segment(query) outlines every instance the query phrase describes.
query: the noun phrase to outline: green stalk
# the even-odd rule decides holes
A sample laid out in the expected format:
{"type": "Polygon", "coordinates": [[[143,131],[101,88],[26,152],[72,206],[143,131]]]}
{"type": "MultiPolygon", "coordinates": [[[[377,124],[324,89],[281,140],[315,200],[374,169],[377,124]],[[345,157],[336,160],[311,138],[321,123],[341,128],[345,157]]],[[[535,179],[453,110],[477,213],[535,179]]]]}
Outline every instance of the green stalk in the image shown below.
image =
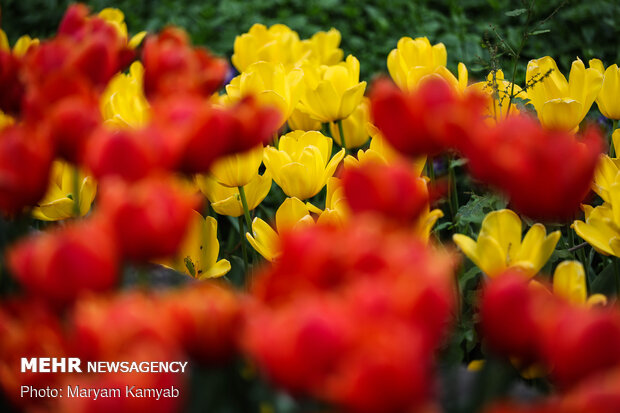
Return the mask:
{"type": "Polygon", "coordinates": [[[240,235],[240,239],[242,251],[242,255],[244,263],[244,273],[247,273],[248,269],[248,260],[246,248],[245,232],[244,227],[244,223],[243,219],[240,215],[238,218],[239,231],[240,235]]]}
{"type": "MultiPolygon", "coordinates": [[[[247,201],[246,195],[243,186],[239,186],[238,189],[240,196],[244,212],[245,220],[249,232],[252,228],[251,216],[250,218],[249,207],[247,201]]],[[[258,261],[255,250],[252,248],[253,263],[256,264],[258,261]]],[[[242,239],[246,237],[243,232],[241,241],[244,248],[245,248],[245,242],[249,241],[242,239]]],[[[247,271],[247,264],[246,266],[246,273],[247,271]]]]}
{"type": "Polygon", "coordinates": [[[457,187],[456,176],[453,165],[453,160],[452,156],[448,159],[449,165],[448,164],[449,174],[449,183],[450,187],[449,198],[449,202],[452,213],[452,219],[453,223],[456,214],[459,208],[458,192],[457,187]]]}
{"type": "Polygon", "coordinates": [[[276,149],[280,148],[279,147],[279,138],[277,130],[276,132],[274,132],[273,140],[273,144],[276,149]]]}
{"type": "Polygon", "coordinates": [[[79,169],[76,164],[74,167],[73,180],[73,193],[72,195],[74,203],[74,209],[73,207],[74,217],[76,218],[80,217],[80,173],[79,169]]]}
{"type": "Polygon", "coordinates": [[[427,166],[428,176],[429,178],[431,183],[434,183],[435,181],[435,174],[433,162],[433,158],[429,156],[428,158],[427,156],[427,166]]]}
{"type": "Polygon", "coordinates": [[[345,156],[348,155],[348,150],[346,146],[345,135],[344,136],[343,124],[343,120],[341,119],[337,121],[338,125],[339,133],[341,142],[341,146],[345,149],[345,156]]]}
{"type": "Polygon", "coordinates": [[[251,218],[249,212],[249,207],[247,201],[246,195],[243,186],[239,186],[238,189],[243,207],[246,224],[249,231],[252,227],[252,225],[251,218]]]}

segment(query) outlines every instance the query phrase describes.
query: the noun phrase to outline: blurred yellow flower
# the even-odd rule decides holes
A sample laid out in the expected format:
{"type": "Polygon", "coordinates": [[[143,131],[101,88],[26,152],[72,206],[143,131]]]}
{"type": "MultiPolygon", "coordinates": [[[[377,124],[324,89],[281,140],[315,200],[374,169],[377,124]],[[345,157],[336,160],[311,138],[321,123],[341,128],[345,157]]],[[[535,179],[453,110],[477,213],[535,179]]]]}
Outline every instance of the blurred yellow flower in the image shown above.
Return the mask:
{"type": "Polygon", "coordinates": [[[313,118],[322,122],[331,122],[346,118],[352,113],[362,100],[366,85],[365,81],[359,82],[359,73],[360,69],[359,62],[354,56],[349,55],[345,61],[331,66],[323,65],[319,66],[307,64],[303,66],[306,87],[305,92],[302,96],[300,109],[308,114],[313,118]]]}
{"type": "Polygon", "coordinates": [[[128,33],[127,26],[124,20],[125,18],[124,13],[120,10],[116,8],[106,8],[101,10],[98,16],[113,26],[125,41],[128,41],[128,46],[134,50],[142,41],[146,35],[147,31],[142,31],[133,36],[130,40],[128,37],[128,33]]]}
{"type": "Polygon", "coordinates": [[[261,61],[283,64],[287,70],[298,64],[304,55],[303,46],[297,33],[285,25],[281,24],[276,24],[268,28],[261,24],[254,24],[247,33],[235,37],[234,52],[231,58],[233,64],[239,72],[244,72],[252,64],[261,61]]]}
{"type": "Polygon", "coordinates": [[[337,29],[331,28],[328,32],[320,31],[316,33],[310,38],[302,41],[302,45],[304,52],[304,57],[313,63],[320,65],[333,65],[342,61],[343,57],[343,51],[339,47],[341,40],[341,34],[337,29]]]}
{"type": "Polygon", "coordinates": [[[600,91],[603,79],[603,75],[593,68],[586,69],[582,61],[578,58],[572,64],[568,82],[559,70],[555,61],[549,55],[541,58],[530,61],[527,66],[526,81],[528,88],[528,97],[536,110],[541,123],[545,128],[568,130],[575,130],[584,118],[600,91]]]}
{"type": "Polygon", "coordinates": [[[620,69],[617,64],[614,64],[605,69],[601,60],[597,59],[593,59],[589,61],[589,67],[594,69],[604,76],[601,88],[596,98],[597,106],[602,114],[609,119],[620,120],[620,103],[618,100],[618,96],[620,96],[620,69]]]}
{"type": "MultiPolygon", "coordinates": [[[[13,46],[12,52],[14,56],[20,57],[24,55],[28,50],[31,46],[37,46],[40,42],[38,38],[32,38],[28,35],[24,35],[19,37],[13,46]]],[[[0,50],[11,51],[11,49],[5,32],[0,28],[0,50]]]]}
{"type": "Polygon", "coordinates": [[[319,131],[321,130],[322,126],[321,122],[312,118],[306,113],[297,108],[295,108],[288,119],[288,125],[291,130],[297,130],[310,131],[314,130],[319,131]]]}
{"type": "Polygon", "coordinates": [[[263,159],[263,146],[259,145],[251,150],[244,152],[226,156],[216,160],[211,167],[210,172],[213,177],[221,184],[226,186],[235,188],[246,185],[258,175],[258,171],[263,159]]]}
{"type": "Polygon", "coordinates": [[[458,80],[447,68],[447,51],[442,42],[435,45],[431,45],[427,37],[421,37],[414,39],[407,37],[402,37],[397,44],[397,48],[392,50],[389,54],[387,60],[387,65],[390,75],[398,87],[402,90],[410,90],[415,89],[422,79],[427,76],[438,76],[444,79],[459,90],[463,90],[467,87],[468,77],[467,69],[463,63],[459,63],[458,68],[458,80]]]}
{"type": "Polygon", "coordinates": [[[490,277],[495,277],[509,268],[521,270],[526,276],[532,277],[537,274],[552,254],[561,235],[560,231],[555,231],[547,235],[544,225],[538,223],[533,225],[522,240],[522,223],[517,214],[510,210],[493,211],[485,216],[477,241],[461,234],[455,234],[452,239],[468,258],[469,258],[486,274],[490,277]]]}
{"type": "Polygon", "coordinates": [[[578,261],[562,261],[556,268],[553,277],[553,293],[559,296],[574,304],[585,304],[589,306],[596,305],[605,305],[607,301],[606,297],[601,294],[597,294],[587,297],[586,276],[582,263],[578,261]]]}
{"type": "MultiPolygon", "coordinates": [[[[46,194],[36,207],[32,208],[32,216],[37,219],[47,221],[55,221],[75,217],[75,209],[76,209],[74,192],[75,188],[75,167],[67,163],[58,160],[53,163],[50,175],[50,181],[46,194]]],[[[92,177],[84,175],[82,171],[79,171],[78,179],[79,183],[79,215],[83,216],[87,214],[95,197],[97,186],[96,182],[92,177]]]]}
{"type": "Polygon", "coordinates": [[[517,85],[513,85],[510,81],[504,79],[504,74],[502,70],[495,71],[495,79],[493,79],[493,72],[489,73],[486,81],[474,83],[467,88],[491,96],[492,102],[487,109],[486,116],[495,121],[503,120],[508,114],[518,114],[519,112],[515,103],[510,104],[510,101],[511,91],[513,96],[522,99],[527,99],[527,93],[517,85]],[[507,111],[510,105],[510,112],[507,111]]]}
{"type": "Polygon", "coordinates": [[[14,124],[14,120],[15,121],[13,117],[4,113],[4,112],[0,110],[0,130],[1,130],[5,127],[14,124]]]}
{"type": "Polygon", "coordinates": [[[193,211],[193,215],[191,221],[188,231],[179,249],[175,258],[160,261],[159,263],[177,271],[198,279],[204,279],[221,277],[231,270],[230,261],[223,259],[218,261],[219,249],[219,243],[217,237],[217,220],[209,216],[205,220],[199,212],[193,211]]]}
{"type": "MultiPolygon", "coordinates": [[[[345,139],[346,148],[356,148],[364,145],[369,140],[368,125],[370,117],[369,108],[369,99],[364,97],[360,103],[350,116],[342,120],[342,126],[345,139]]],[[[330,123],[330,129],[331,135],[338,145],[342,146],[342,142],[340,137],[340,133],[338,125],[334,123],[330,123]]]]}
{"type": "Polygon", "coordinates": [[[102,94],[100,100],[100,109],[105,123],[120,128],[130,127],[135,128],[145,125],[150,117],[150,106],[144,95],[143,88],[144,66],[139,62],[134,62],[131,66],[128,74],[120,73],[113,77],[102,94]]]}
{"type": "Polygon", "coordinates": [[[226,86],[226,91],[230,102],[235,102],[248,95],[255,95],[260,103],[267,105],[272,105],[278,108],[283,116],[281,122],[282,125],[289,117],[299,102],[304,88],[303,78],[304,72],[300,69],[293,69],[287,72],[281,63],[266,62],[262,61],[249,65],[244,72],[231,80],[230,84],[226,86]]]}
{"type": "Polygon", "coordinates": [[[264,154],[264,162],[267,169],[271,174],[274,180],[289,197],[294,197],[304,200],[310,198],[315,195],[326,185],[327,179],[333,175],[338,165],[344,156],[344,149],[335,154],[330,160],[332,149],[332,139],[328,138],[316,131],[294,131],[285,135],[280,139],[279,148],[267,147],[264,154]]]}
{"type": "Polygon", "coordinates": [[[273,261],[277,259],[280,254],[280,235],[283,231],[290,230],[315,223],[307,206],[300,200],[293,197],[285,200],[278,209],[275,216],[275,230],[268,224],[260,218],[254,218],[252,225],[252,233],[246,233],[246,238],[255,250],[262,256],[269,261],[273,261]]]}
{"type": "MultiPolygon", "coordinates": [[[[218,214],[236,217],[243,216],[244,212],[238,188],[227,187],[219,183],[213,178],[207,175],[197,175],[196,182],[200,190],[207,198],[210,202],[212,207],[218,214]]],[[[245,192],[249,210],[255,209],[264,199],[268,194],[271,188],[272,182],[272,178],[267,170],[262,176],[257,174],[243,187],[245,192]]]]}

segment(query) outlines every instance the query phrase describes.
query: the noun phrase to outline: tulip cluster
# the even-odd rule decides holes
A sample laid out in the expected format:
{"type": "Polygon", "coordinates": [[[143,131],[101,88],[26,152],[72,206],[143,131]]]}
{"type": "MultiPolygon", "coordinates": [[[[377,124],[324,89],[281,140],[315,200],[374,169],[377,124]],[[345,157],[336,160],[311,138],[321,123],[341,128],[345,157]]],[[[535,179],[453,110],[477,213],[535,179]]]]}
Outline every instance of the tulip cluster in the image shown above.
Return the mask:
{"type": "MultiPolygon", "coordinates": [[[[617,122],[620,73],[616,65],[574,60],[567,80],[549,55],[529,62],[522,86],[496,68],[483,81],[469,85],[467,68],[460,62],[455,75],[447,69],[447,49],[424,38],[402,37],[386,58],[390,79],[378,78],[365,98],[366,82],[360,79],[360,62],[340,48],[341,34],[335,28],[303,39],[286,25],[255,25],[235,39],[231,64],[194,45],[182,28],[168,27],[158,33],[129,36],[123,13],[111,8],[94,15],[80,3],[68,8],[54,37],[41,41],[24,36],[11,48],[0,30],[0,212],[2,216],[0,295],[11,294],[0,307],[0,386],[7,401],[27,411],[180,411],[188,402],[206,367],[225,364],[226,374],[259,396],[263,413],[284,389],[305,412],[305,398],[348,413],[440,412],[438,383],[472,357],[504,356],[523,377],[548,380],[555,392],[530,408],[543,412],[615,411],[620,395],[620,315],[613,297],[600,294],[612,280],[620,290],[620,201],[620,130],[613,131],[610,155],[605,155],[601,129],[582,124],[595,101],[602,115],[617,122]],[[78,357],[83,361],[192,360],[188,374],[18,374],[21,357],[78,357]],[[119,387],[128,383],[143,387],[177,387],[185,390],[181,398],[154,399],[20,398],[21,386],[119,387]],[[180,288],[149,289],[155,271],[179,279],[180,288]],[[468,259],[460,269],[450,238],[468,259]],[[552,285],[539,282],[546,270],[553,271],[552,285]],[[269,397],[261,377],[272,381],[269,397]],[[587,206],[591,189],[599,198],[587,206]],[[573,231],[587,242],[575,244],[573,231]],[[617,279],[607,276],[616,267],[617,279]]],[[[521,411],[522,405],[492,405],[490,412],[521,411]]]]}
{"type": "Polygon", "coordinates": [[[433,392],[433,354],[445,336],[454,307],[454,291],[452,281],[454,260],[449,254],[424,245],[420,240],[402,231],[391,231],[374,219],[358,219],[344,227],[312,226],[282,235],[282,253],[279,260],[257,277],[252,287],[243,345],[261,369],[275,382],[296,394],[309,394],[337,405],[350,412],[399,412],[427,405],[433,392]]]}

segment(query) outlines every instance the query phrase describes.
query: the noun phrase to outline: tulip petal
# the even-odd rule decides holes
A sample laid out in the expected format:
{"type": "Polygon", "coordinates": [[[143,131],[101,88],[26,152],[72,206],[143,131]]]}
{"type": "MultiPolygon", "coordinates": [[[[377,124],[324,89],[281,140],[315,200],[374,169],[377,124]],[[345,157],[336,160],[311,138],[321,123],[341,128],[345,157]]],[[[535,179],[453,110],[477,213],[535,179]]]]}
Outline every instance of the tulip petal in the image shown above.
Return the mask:
{"type": "Polygon", "coordinates": [[[280,253],[279,248],[279,244],[280,242],[278,234],[264,221],[258,218],[254,218],[252,225],[252,235],[248,232],[245,234],[248,241],[259,254],[269,261],[274,261],[280,253]]]}
{"type": "Polygon", "coordinates": [[[572,226],[577,234],[584,240],[590,244],[596,251],[605,255],[615,255],[608,241],[617,234],[612,230],[602,221],[595,219],[589,219],[587,223],[580,221],[575,221],[572,226]]]}
{"type": "Polygon", "coordinates": [[[362,81],[353,87],[345,91],[342,97],[339,110],[337,119],[343,119],[351,115],[360,103],[364,94],[366,86],[366,82],[362,81]]]}
{"type": "Polygon", "coordinates": [[[539,118],[544,127],[551,129],[557,129],[570,131],[577,127],[583,118],[582,115],[583,104],[573,99],[561,98],[547,101],[543,104],[542,109],[539,113],[539,118]]]}
{"type": "Polygon", "coordinates": [[[203,280],[203,279],[216,278],[223,276],[231,270],[231,265],[229,261],[224,259],[218,261],[212,266],[208,269],[200,274],[197,278],[203,280]]]}
{"type": "Polygon", "coordinates": [[[281,205],[276,212],[275,220],[278,233],[282,232],[293,227],[296,223],[309,214],[307,206],[300,200],[294,197],[288,197],[281,205]]]}
{"type": "Polygon", "coordinates": [[[586,289],[585,272],[582,264],[578,261],[564,261],[556,267],[553,277],[553,293],[575,304],[585,304],[587,295],[586,289]]]}
{"type": "Polygon", "coordinates": [[[507,208],[499,211],[494,211],[486,215],[482,223],[480,234],[490,237],[496,240],[502,251],[503,256],[509,260],[513,257],[517,256],[521,248],[521,240],[522,226],[521,221],[517,214],[507,208]]]}

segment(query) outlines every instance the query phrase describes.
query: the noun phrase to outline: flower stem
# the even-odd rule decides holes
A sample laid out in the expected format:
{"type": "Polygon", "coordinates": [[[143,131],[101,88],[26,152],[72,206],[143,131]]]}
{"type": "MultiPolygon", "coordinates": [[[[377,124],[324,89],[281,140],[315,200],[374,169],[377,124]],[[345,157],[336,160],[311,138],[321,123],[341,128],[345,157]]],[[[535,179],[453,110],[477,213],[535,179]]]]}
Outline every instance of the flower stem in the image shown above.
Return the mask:
{"type": "Polygon", "coordinates": [[[433,162],[433,158],[429,156],[427,159],[427,168],[428,176],[429,178],[431,183],[434,183],[435,181],[435,174],[433,162]]]}
{"type": "Polygon", "coordinates": [[[239,216],[238,219],[239,230],[242,253],[242,254],[244,265],[244,273],[247,273],[248,269],[248,260],[246,248],[246,242],[244,234],[245,234],[243,217],[239,216]]]}
{"type": "Polygon", "coordinates": [[[453,158],[451,155],[448,160],[449,180],[450,189],[449,196],[449,202],[452,213],[452,217],[453,223],[456,214],[459,208],[458,192],[457,187],[456,176],[453,165],[453,158]]]}
{"type": "Polygon", "coordinates": [[[243,186],[239,186],[238,189],[240,196],[244,212],[245,220],[249,231],[250,229],[252,224],[251,222],[251,218],[249,212],[249,207],[247,201],[246,195],[243,186]]]}
{"type": "Polygon", "coordinates": [[[79,168],[75,164],[73,172],[73,192],[72,196],[73,198],[74,206],[73,211],[75,219],[76,218],[80,217],[80,178],[80,173],[79,168]]]}
{"type": "MultiPolygon", "coordinates": [[[[248,231],[252,231],[252,224],[249,209],[245,192],[243,186],[239,186],[238,189],[240,196],[244,212],[245,220],[248,230],[248,231]]],[[[255,250],[252,247],[252,256],[254,265],[258,260],[255,250]]],[[[242,237],[241,241],[245,251],[245,243],[249,241],[246,240],[242,239],[245,238],[244,233],[241,233],[242,237]]],[[[248,267],[246,263],[246,272],[248,267]]],[[[247,258],[246,261],[247,263],[247,258]]]]}
{"type": "Polygon", "coordinates": [[[276,131],[273,136],[273,144],[276,149],[280,148],[279,147],[279,139],[278,132],[276,131]]]}
{"type": "Polygon", "coordinates": [[[343,127],[343,120],[341,119],[337,121],[338,125],[339,132],[341,143],[342,148],[346,149],[345,150],[345,156],[348,155],[348,150],[346,144],[344,132],[343,127]]]}

